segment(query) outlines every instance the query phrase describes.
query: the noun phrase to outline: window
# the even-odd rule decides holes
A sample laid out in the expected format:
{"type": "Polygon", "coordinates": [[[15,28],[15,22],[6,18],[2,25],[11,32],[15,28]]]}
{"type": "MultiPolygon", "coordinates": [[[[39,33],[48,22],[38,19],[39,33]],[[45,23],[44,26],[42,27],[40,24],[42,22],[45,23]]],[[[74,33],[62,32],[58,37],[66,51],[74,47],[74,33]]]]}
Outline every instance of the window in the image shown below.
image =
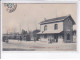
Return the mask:
{"type": "Polygon", "coordinates": [[[47,25],[44,26],[44,31],[47,30],[47,25]]]}
{"type": "Polygon", "coordinates": [[[70,21],[69,17],[68,20],[69,21],[70,21]]]}
{"type": "Polygon", "coordinates": [[[58,28],[58,24],[55,24],[54,27],[55,30],[59,29],[58,28]]]}
{"type": "Polygon", "coordinates": [[[68,32],[67,36],[67,40],[70,40],[70,34],[68,32]]]}

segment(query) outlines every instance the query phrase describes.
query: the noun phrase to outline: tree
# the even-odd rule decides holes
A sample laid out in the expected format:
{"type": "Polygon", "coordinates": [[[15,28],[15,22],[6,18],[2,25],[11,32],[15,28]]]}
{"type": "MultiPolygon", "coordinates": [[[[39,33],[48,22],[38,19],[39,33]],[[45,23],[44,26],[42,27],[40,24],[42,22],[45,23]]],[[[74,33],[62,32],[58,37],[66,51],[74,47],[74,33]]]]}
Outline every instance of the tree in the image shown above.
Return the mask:
{"type": "Polygon", "coordinates": [[[26,40],[27,39],[27,35],[28,35],[27,31],[26,31],[22,29],[21,36],[20,40],[21,39],[26,40]]]}
{"type": "Polygon", "coordinates": [[[37,29],[33,31],[33,33],[34,41],[35,41],[39,39],[39,36],[36,34],[41,31],[39,30],[37,30],[37,29]]]}

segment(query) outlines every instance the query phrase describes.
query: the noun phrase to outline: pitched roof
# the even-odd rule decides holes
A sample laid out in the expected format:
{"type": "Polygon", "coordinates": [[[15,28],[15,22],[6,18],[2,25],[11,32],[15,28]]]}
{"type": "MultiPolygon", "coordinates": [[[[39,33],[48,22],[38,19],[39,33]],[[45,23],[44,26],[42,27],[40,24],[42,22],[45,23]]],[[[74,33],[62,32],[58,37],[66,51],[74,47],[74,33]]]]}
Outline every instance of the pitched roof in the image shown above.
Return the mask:
{"type": "Polygon", "coordinates": [[[47,24],[51,23],[58,22],[66,20],[66,18],[68,18],[69,17],[72,21],[73,24],[75,24],[74,20],[72,19],[71,15],[67,15],[69,16],[65,16],[54,18],[50,19],[40,22],[40,25],[47,24]]]}

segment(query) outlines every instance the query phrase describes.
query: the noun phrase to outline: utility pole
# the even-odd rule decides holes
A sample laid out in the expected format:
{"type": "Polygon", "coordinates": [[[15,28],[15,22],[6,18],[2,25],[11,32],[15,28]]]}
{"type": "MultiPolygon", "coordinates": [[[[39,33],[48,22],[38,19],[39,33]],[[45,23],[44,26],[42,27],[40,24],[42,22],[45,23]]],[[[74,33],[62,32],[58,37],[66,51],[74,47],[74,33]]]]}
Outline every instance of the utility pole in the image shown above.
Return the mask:
{"type": "Polygon", "coordinates": [[[21,32],[21,23],[20,25],[20,34],[21,32]]]}
{"type": "Polygon", "coordinates": [[[16,28],[12,29],[15,30],[13,32],[15,33],[16,32],[16,28]]]}
{"type": "Polygon", "coordinates": [[[28,27],[28,34],[29,32],[29,25],[28,27]]]}
{"type": "Polygon", "coordinates": [[[7,29],[7,33],[8,35],[8,31],[7,29]]]}
{"type": "Polygon", "coordinates": [[[37,24],[35,20],[35,25],[37,31],[37,24]]]}

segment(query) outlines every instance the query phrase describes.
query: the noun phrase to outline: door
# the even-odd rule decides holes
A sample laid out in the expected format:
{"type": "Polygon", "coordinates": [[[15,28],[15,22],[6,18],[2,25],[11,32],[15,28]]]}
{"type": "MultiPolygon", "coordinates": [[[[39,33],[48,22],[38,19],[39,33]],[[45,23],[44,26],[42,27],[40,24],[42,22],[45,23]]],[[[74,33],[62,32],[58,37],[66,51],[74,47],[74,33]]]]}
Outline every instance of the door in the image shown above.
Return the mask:
{"type": "Polygon", "coordinates": [[[58,35],[56,33],[54,36],[55,42],[58,42],[58,35]]]}

